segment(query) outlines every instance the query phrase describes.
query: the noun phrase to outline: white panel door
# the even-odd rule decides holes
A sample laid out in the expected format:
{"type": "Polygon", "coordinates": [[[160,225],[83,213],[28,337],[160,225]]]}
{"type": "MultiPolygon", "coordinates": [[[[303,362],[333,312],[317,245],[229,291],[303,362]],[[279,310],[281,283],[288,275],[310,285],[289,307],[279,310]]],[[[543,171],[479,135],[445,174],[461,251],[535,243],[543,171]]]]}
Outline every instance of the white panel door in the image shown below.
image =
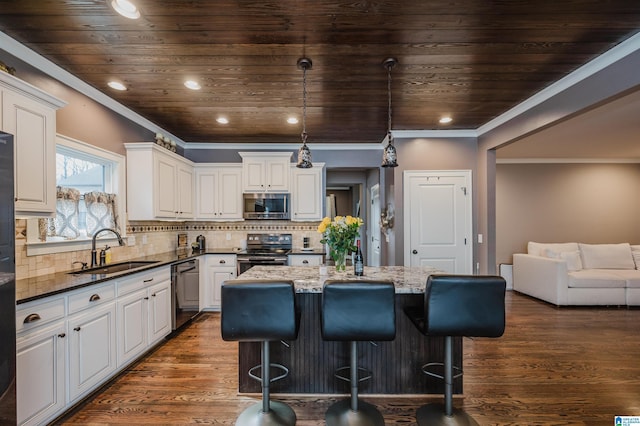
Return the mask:
{"type": "Polygon", "coordinates": [[[156,180],[155,191],[157,191],[156,204],[156,209],[155,216],[160,217],[175,218],[178,211],[176,203],[177,197],[177,165],[172,159],[160,155],[156,155],[156,180]]]}
{"type": "Polygon", "coordinates": [[[171,282],[167,280],[153,286],[148,289],[149,300],[148,319],[148,324],[149,328],[148,332],[149,340],[148,344],[151,345],[163,338],[171,332],[171,282]]]}
{"type": "Polygon", "coordinates": [[[147,305],[146,301],[147,293],[147,289],[141,289],[124,297],[120,297],[117,302],[118,339],[117,354],[118,366],[120,367],[126,364],[146,349],[147,345],[147,327],[146,323],[147,315],[147,305]]]}
{"type": "Polygon", "coordinates": [[[380,221],[381,215],[379,189],[379,183],[370,188],[371,199],[370,220],[369,229],[370,235],[369,242],[370,240],[368,265],[373,266],[380,266],[381,256],[381,234],[380,221]]]}
{"type": "Polygon", "coordinates": [[[242,170],[239,168],[222,168],[219,172],[219,176],[217,189],[218,195],[218,209],[220,218],[231,219],[242,219],[243,215],[243,202],[241,194],[242,192],[242,170]]]}
{"type": "Polygon", "coordinates": [[[471,171],[426,171],[422,172],[404,171],[405,246],[405,266],[430,266],[449,273],[472,274],[472,255],[471,234],[472,230],[471,201],[471,171]]]}

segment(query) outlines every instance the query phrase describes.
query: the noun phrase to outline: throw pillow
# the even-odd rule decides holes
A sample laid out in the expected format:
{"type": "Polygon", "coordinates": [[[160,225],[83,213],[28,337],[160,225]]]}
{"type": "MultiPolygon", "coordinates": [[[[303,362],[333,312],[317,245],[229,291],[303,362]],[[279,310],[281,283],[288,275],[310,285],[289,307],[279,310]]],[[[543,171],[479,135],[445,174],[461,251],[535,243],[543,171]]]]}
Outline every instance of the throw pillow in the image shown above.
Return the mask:
{"type": "Polygon", "coordinates": [[[568,271],[577,271],[582,270],[582,264],[580,254],[578,250],[573,252],[564,252],[560,253],[560,258],[565,260],[567,263],[567,267],[568,271]]]}
{"type": "Polygon", "coordinates": [[[582,263],[584,269],[635,269],[635,265],[631,250],[631,246],[627,243],[613,244],[585,244],[579,243],[582,263]]]}
{"type": "Polygon", "coordinates": [[[632,255],[636,266],[636,269],[640,269],[640,251],[632,251],[632,255]]]}

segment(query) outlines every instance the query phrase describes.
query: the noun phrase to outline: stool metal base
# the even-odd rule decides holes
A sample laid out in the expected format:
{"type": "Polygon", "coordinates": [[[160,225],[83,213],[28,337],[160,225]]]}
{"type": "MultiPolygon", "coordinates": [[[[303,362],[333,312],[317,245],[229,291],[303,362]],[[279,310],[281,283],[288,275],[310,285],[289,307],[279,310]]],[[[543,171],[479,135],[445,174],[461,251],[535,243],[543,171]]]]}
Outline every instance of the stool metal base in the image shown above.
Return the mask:
{"type": "Polygon", "coordinates": [[[434,425],[437,426],[479,426],[479,424],[470,416],[462,410],[456,408],[452,408],[452,416],[446,416],[445,407],[443,404],[429,404],[419,408],[416,415],[418,424],[420,426],[434,425]]]}
{"type": "Polygon", "coordinates": [[[351,410],[351,400],[341,400],[330,406],[326,412],[325,419],[327,426],[384,426],[384,420],[382,415],[375,406],[358,399],[358,411],[351,410]]]}
{"type": "Polygon", "coordinates": [[[237,419],[235,425],[238,426],[294,426],[296,422],[296,416],[294,411],[286,404],[276,401],[269,401],[270,409],[267,413],[263,411],[263,403],[258,403],[251,406],[244,410],[237,419]]]}

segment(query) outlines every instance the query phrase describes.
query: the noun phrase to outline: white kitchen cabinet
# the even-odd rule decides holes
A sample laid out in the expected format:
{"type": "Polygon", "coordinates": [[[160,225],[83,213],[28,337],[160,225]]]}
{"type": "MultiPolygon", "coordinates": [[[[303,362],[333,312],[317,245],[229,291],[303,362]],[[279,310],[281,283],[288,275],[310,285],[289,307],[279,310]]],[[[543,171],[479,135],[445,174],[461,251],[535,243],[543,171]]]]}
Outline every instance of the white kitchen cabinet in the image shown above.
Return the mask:
{"type": "Polygon", "coordinates": [[[169,269],[160,269],[126,278],[118,282],[117,317],[118,334],[117,355],[117,362],[118,368],[125,366],[144,352],[151,346],[171,332],[171,285],[169,269]]]}
{"type": "Polygon", "coordinates": [[[17,421],[19,425],[33,425],[42,424],[62,411],[66,405],[65,362],[66,358],[65,353],[67,331],[65,319],[59,319],[46,326],[33,329],[23,334],[18,334],[17,339],[16,365],[17,421]]]}
{"type": "Polygon", "coordinates": [[[243,192],[253,193],[258,192],[290,192],[290,177],[291,153],[273,152],[239,152],[242,158],[243,172],[243,192]]]}
{"type": "Polygon", "coordinates": [[[196,203],[197,207],[195,217],[198,219],[221,220],[243,220],[242,191],[242,167],[240,164],[234,165],[209,165],[195,165],[196,185],[196,203]]]}
{"type": "Polygon", "coordinates": [[[6,73],[0,73],[0,130],[12,134],[14,138],[15,209],[18,216],[53,216],[56,210],[56,169],[55,156],[56,110],[65,105],[64,102],[6,73]]]}
{"type": "Polygon", "coordinates": [[[219,310],[221,306],[221,286],[224,281],[236,278],[237,274],[236,255],[228,254],[222,255],[207,255],[206,263],[205,286],[205,304],[204,308],[212,310],[219,310]]]}
{"type": "Polygon", "coordinates": [[[127,207],[129,220],[147,220],[160,219],[185,220],[194,218],[194,192],[195,182],[192,162],[153,143],[129,143],[124,145],[127,151],[127,207]]]}
{"type": "Polygon", "coordinates": [[[95,308],[86,310],[68,319],[69,337],[69,402],[73,402],[85,395],[108,378],[116,369],[116,304],[112,301],[95,308]]]}
{"type": "Polygon", "coordinates": [[[324,255],[312,254],[307,254],[301,255],[295,254],[297,255],[288,255],[288,262],[289,266],[320,266],[323,262],[324,255]]]}
{"type": "Polygon", "coordinates": [[[292,178],[292,189],[291,202],[292,206],[291,221],[312,221],[321,220],[323,216],[323,204],[324,196],[323,179],[324,163],[314,163],[313,167],[308,169],[302,169],[294,166],[291,168],[292,178]]]}

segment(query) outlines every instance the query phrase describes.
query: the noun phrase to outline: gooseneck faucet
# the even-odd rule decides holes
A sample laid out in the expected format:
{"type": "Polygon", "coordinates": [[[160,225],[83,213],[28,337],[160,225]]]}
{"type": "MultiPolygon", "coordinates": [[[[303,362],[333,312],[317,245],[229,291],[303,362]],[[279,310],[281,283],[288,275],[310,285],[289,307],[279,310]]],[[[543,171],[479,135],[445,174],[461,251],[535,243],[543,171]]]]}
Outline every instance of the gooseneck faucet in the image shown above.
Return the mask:
{"type": "Polygon", "coordinates": [[[98,266],[97,258],[96,243],[96,239],[99,234],[104,231],[109,231],[116,235],[118,242],[120,246],[124,246],[125,244],[121,236],[117,230],[109,228],[102,228],[95,232],[92,238],[91,262],[91,267],[98,266]]]}

